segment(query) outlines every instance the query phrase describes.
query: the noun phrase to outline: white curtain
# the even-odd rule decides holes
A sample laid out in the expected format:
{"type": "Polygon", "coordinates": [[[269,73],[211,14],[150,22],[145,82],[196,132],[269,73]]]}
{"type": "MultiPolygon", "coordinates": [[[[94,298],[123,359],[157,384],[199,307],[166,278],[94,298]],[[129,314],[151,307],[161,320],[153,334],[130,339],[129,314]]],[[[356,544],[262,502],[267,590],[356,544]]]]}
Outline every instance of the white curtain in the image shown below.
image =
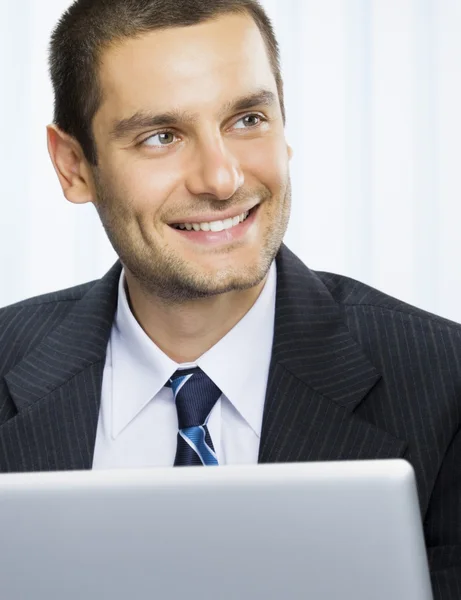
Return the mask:
{"type": "MultiPolygon", "coordinates": [[[[266,0],[262,2],[272,18],[281,47],[287,110],[287,136],[295,152],[291,165],[293,188],[292,218],[285,241],[311,268],[336,272],[358,279],[412,304],[461,322],[461,235],[461,164],[461,0],[266,0]]],[[[92,206],[72,206],[64,200],[47,154],[45,128],[52,115],[52,95],[47,73],[47,49],[50,31],[70,0],[0,0],[0,92],[1,136],[0,153],[1,197],[0,245],[1,267],[0,306],[34,295],[101,277],[116,259],[92,206]]]]}

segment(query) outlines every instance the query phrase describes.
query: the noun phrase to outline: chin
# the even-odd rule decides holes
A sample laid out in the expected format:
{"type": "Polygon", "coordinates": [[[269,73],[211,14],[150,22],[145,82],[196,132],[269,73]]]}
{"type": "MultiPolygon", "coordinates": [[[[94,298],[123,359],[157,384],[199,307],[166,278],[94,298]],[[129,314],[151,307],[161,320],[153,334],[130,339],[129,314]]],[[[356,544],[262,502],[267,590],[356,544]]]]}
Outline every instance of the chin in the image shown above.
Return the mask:
{"type": "MultiPolygon", "coordinates": [[[[257,260],[252,261],[248,260],[240,262],[232,261],[223,262],[219,267],[212,265],[196,273],[196,281],[205,284],[203,287],[207,289],[210,294],[219,294],[234,291],[242,291],[259,285],[266,276],[270,266],[270,262],[265,265],[265,261],[257,260]]],[[[202,287],[199,283],[198,287],[202,287]]]]}

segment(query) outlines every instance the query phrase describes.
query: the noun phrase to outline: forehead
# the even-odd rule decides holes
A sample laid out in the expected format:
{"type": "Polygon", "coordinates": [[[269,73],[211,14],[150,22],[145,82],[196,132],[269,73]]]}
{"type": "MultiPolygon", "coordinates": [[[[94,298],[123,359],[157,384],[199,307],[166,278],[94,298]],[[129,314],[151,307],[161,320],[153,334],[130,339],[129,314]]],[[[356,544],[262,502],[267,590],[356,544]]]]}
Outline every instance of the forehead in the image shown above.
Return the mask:
{"type": "Polygon", "coordinates": [[[108,49],[103,53],[99,72],[103,101],[98,112],[103,121],[125,116],[139,109],[164,110],[175,108],[192,111],[211,109],[235,96],[251,92],[258,88],[277,89],[265,45],[257,25],[249,16],[229,14],[197,25],[152,31],[136,38],[130,38],[108,49]]]}

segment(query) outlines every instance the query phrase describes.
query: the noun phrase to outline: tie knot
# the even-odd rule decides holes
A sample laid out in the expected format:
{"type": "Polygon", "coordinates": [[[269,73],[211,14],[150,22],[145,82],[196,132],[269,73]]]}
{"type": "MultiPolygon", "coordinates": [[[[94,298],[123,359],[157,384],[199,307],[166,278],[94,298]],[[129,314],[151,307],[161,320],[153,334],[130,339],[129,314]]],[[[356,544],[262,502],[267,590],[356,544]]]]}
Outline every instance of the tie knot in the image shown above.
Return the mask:
{"type": "Polygon", "coordinates": [[[171,378],[168,383],[172,388],[177,409],[179,429],[204,425],[213,407],[221,395],[221,391],[211,379],[198,367],[197,368],[176,371],[171,378]]]}

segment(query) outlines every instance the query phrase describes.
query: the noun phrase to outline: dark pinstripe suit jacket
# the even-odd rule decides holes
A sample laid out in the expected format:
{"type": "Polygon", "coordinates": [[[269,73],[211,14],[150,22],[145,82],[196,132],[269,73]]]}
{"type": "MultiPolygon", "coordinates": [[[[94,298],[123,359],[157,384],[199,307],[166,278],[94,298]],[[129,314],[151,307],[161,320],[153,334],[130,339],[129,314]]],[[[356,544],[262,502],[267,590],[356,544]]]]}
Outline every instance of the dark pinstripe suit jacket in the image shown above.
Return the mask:
{"type": "MultiPolygon", "coordinates": [[[[283,245],[277,259],[278,273],[274,340],[260,446],[259,462],[281,462],[406,457],[415,468],[436,599],[461,600],[461,326],[402,303],[360,283],[341,276],[310,271],[283,245]]],[[[117,301],[117,285],[121,268],[119,262],[100,280],[18,303],[0,310],[0,471],[91,469],[96,432],[105,355],[117,301]]]]}

